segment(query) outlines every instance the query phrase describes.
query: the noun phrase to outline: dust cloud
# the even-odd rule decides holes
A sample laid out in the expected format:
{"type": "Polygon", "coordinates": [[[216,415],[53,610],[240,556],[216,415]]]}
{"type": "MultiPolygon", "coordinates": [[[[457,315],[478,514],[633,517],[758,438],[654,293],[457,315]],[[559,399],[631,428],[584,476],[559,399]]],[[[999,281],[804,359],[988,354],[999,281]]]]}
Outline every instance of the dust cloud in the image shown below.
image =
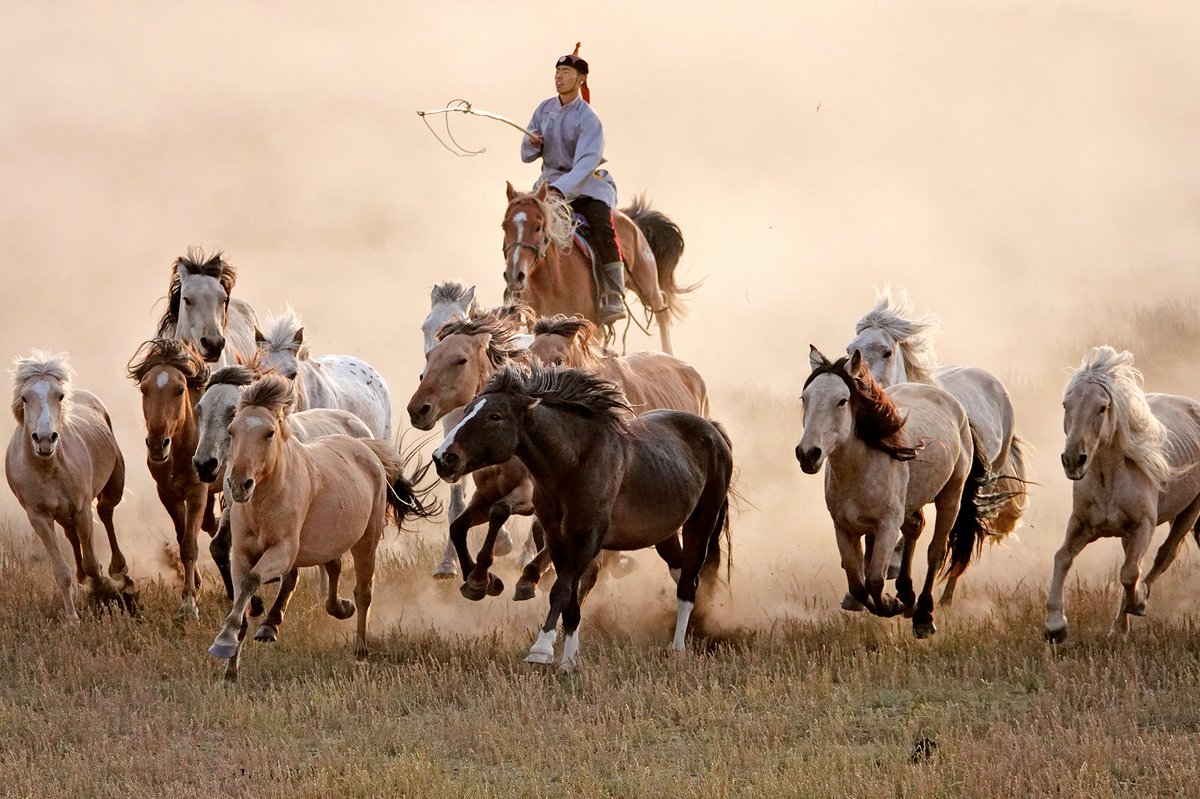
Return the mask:
{"type": "MultiPolygon", "coordinates": [[[[131,2],[11,6],[0,39],[5,114],[0,125],[0,221],[5,253],[0,352],[11,358],[37,347],[70,352],[79,382],[106,400],[130,469],[129,495],[116,517],[140,578],[164,573],[171,530],[145,470],[138,393],[122,374],[125,361],[154,330],[172,261],[190,245],[222,249],[241,272],[235,292],[265,317],[290,304],[301,314],[313,352],[357,354],[378,367],[390,383],[397,422],[423,363],[419,331],[432,283],[453,277],[475,285],[485,305],[501,301],[500,242],[505,180],[529,186],[537,171],[517,159],[518,134],[494,122],[454,119],[457,139],[486,154],[458,159],[438,146],[413,112],[461,97],[522,122],[551,89],[552,61],[579,39],[591,64],[593,103],[607,126],[607,154],[624,202],[643,191],[685,231],[684,282],[704,278],[675,334],[677,354],[696,366],[709,382],[713,412],[732,431],[745,504],[734,523],[736,608],[750,627],[829,609],[844,589],[819,479],[801,474],[793,458],[808,343],[838,353],[882,284],[907,287],[919,308],[941,316],[940,359],[992,369],[1013,389],[1020,433],[1035,446],[1033,503],[1019,540],[988,552],[962,583],[965,605],[973,583],[1044,586],[1069,508],[1069,485],[1057,465],[1063,371],[1099,342],[1134,349],[1151,390],[1200,395],[1194,350],[1200,203],[1198,8],[1181,2],[1134,8],[1118,3],[805,3],[695,4],[687,14],[620,0],[598,12],[590,6],[561,7],[553,16],[480,2],[453,6],[196,3],[150,6],[131,2]]],[[[462,632],[485,631],[541,615],[503,599],[469,605],[452,588],[428,581],[381,593],[383,617],[462,632]]],[[[651,556],[622,589],[649,590],[670,608],[667,578],[651,556]]],[[[1093,546],[1079,561],[1079,574],[1108,580],[1115,569],[1117,544],[1093,546]]],[[[620,625],[635,624],[638,613],[610,610],[620,625]]],[[[631,350],[657,346],[633,329],[631,350]]],[[[619,606],[619,594],[607,590],[595,605],[619,606]]],[[[0,508],[19,520],[17,503],[6,494],[0,508]]],[[[435,549],[438,533],[432,526],[421,534],[435,549]]]]}

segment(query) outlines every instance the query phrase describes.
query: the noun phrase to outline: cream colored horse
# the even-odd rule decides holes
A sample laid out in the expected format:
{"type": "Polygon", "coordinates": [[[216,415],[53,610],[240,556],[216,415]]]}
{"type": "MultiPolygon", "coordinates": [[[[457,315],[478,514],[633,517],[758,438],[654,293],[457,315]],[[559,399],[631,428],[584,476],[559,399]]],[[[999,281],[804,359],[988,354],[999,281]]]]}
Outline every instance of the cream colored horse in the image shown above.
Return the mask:
{"type": "Polygon", "coordinates": [[[190,248],[186,256],[178,258],[173,266],[167,301],[167,308],[159,322],[157,336],[186,341],[198,349],[206,362],[224,367],[251,359],[255,352],[254,332],[257,326],[257,319],[253,308],[243,300],[231,297],[237,274],[236,269],[224,260],[222,253],[218,252],[210,256],[195,248],[190,248]]]}
{"type": "Polygon", "coordinates": [[[53,526],[57,521],[73,548],[78,582],[90,580],[94,597],[111,600],[131,588],[126,562],[117,542],[112,515],[124,492],[125,468],[106,408],[94,394],[70,385],[71,371],[64,354],[51,355],[35,350],[30,357],[14,361],[12,411],[18,425],[9,443],[5,463],[7,483],[26,512],[33,529],[46,549],[62,598],[65,617],[70,621],[79,621],[73,594],[72,570],[59,545],[53,526]],[[102,574],[94,551],[92,510],[93,500],[108,537],[111,553],[108,574],[121,585],[116,587],[102,574]]]}
{"type": "Polygon", "coordinates": [[[804,435],[795,452],[804,472],[815,475],[825,463],[825,502],[832,518],[851,597],[877,615],[912,614],[914,635],[920,639],[935,634],[933,584],[953,551],[948,571],[961,573],[975,547],[956,547],[953,543],[964,536],[974,545],[987,531],[977,496],[987,476],[987,463],[975,448],[976,438],[960,403],[946,391],[927,384],[903,383],[885,392],[872,376],[859,350],[832,363],[813,347],[810,354],[811,373],[803,391],[804,435]],[[924,527],[924,507],[933,502],[936,517],[921,597],[914,598],[911,568],[915,545],[924,527]],[[883,594],[887,565],[902,532],[904,537],[900,573],[896,582],[898,598],[883,594]]]}
{"type": "Polygon", "coordinates": [[[376,552],[389,508],[398,526],[409,516],[429,517],[432,513],[403,472],[404,461],[389,442],[334,435],[303,443],[293,435],[287,415],[295,399],[292,383],[277,374],[267,374],[245,390],[230,429],[232,439],[226,480],[233,498],[231,569],[237,592],[232,608],[209,653],[227,659],[226,680],[236,680],[241,643],[246,631],[245,613],[251,598],[264,582],[284,576],[296,567],[323,566],[330,577],[326,611],[336,618],[347,619],[357,610],[358,616],[354,654],[364,660],[368,653],[366,631],[372,594],[376,552]],[[353,557],[356,581],[353,602],[337,597],[341,556],[348,550],[353,557]]]}
{"type": "Polygon", "coordinates": [[[1200,517],[1200,403],[1182,396],[1143,393],[1132,354],[1104,346],[1091,349],[1068,383],[1063,401],[1066,442],[1061,459],[1066,476],[1074,482],[1072,511],[1063,544],[1055,556],[1047,603],[1046,638],[1055,643],[1067,639],[1067,619],[1063,609],[1063,584],[1073,560],[1086,545],[1102,537],[1120,537],[1126,555],[1119,574],[1125,593],[1111,631],[1121,633],[1128,631],[1128,615],[1143,615],[1151,587],[1177,555],[1179,546],[1200,517]],[[1144,583],[1140,580],[1142,560],[1156,526],[1169,522],[1170,530],[1144,583]]]}

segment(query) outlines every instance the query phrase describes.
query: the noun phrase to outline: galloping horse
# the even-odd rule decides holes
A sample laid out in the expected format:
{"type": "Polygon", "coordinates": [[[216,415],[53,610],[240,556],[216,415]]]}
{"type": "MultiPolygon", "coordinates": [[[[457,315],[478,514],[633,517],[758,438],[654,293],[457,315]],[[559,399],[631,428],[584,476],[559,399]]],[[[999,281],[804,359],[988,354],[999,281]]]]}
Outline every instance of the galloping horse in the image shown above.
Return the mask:
{"type": "Polygon", "coordinates": [[[431,290],[431,308],[421,327],[424,340],[424,352],[428,353],[438,342],[437,333],[447,323],[464,319],[478,310],[475,298],[475,287],[466,288],[461,283],[454,281],[446,281],[435,285],[431,290]]]}
{"type": "Polygon", "coordinates": [[[989,480],[986,456],[975,447],[978,439],[959,402],[945,390],[922,383],[903,383],[885,391],[872,376],[860,351],[831,363],[813,346],[810,352],[811,373],[802,392],[804,432],[795,454],[804,472],[815,475],[826,461],[825,502],[832,518],[851,597],[877,616],[912,615],[914,636],[921,639],[935,634],[933,584],[949,559],[948,574],[962,574],[979,542],[988,532],[980,489],[989,480]],[[937,516],[927,556],[927,570],[921,596],[914,597],[911,569],[915,546],[924,526],[923,507],[934,502],[937,516]],[[887,565],[901,531],[904,537],[900,573],[896,581],[897,597],[883,595],[887,565]],[[867,549],[865,567],[862,540],[865,536],[867,549]]]}
{"type": "Polygon", "coordinates": [[[188,343],[160,337],[143,343],[128,364],[128,376],[140,390],[146,430],[147,466],[155,482],[159,498],[172,520],[184,573],[181,603],[175,617],[180,621],[200,618],[196,602],[201,581],[197,566],[199,530],[203,529],[211,535],[218,531],[213,512],[215,494],[220,490],[202,481],[192,466],[199,433],[195,409],[210,373],[199,353],[188,343]]]}
{"type": "Polygon", "coordinates": [[[230,428],[232,439],[227,480],[233,497],[231,568],[237,594],[228,617],[208,652],[229,659],[224,678],[236,681],[241,644],[246,631],[245,613],[251,598],[263,583],[286,575],[299,566],[324,566],[330,579],[326,610],[333,617],[346,620],[358,609],[355,655],[359,660],[367,657],[366,629],[371,601],[376,551],[389,509],[398,526],[409,516],[428,518],[434,511],[421,503],[426,491],[415,491],[413,482],[421,478],[423,470],[411,479],[403,475],[404,461],[388,442],[333,435],[302,443],[292,433],[287,416],[296,396],[292,383],[277,374],[267,374],[245,390],[230,428]],[[353,556],[356,580],[353,603],[337,596],[341,557],[347,550],[353,556]]]}
{"type": "Polygon", "coordinates": [[[291,308],[268,322],[265,334],[255,329],[255,340],[259,350],[259,368],[263,371],[274,370],[296,384],[296,410],[301,411],[317,408],[339,408],[355,414],[370,428],[376,438],[390,440],[392,435],[390,391],[382,376],[370,365],[357,357],[345,355],[326,355],[311,359],[304,345],[303,326],[291,308]]]}
{"type": "MultiPolygon", "coordinates": [[[[886,287],[879,295],[877,304],[856,323],[856,336],[846,347],[847,354],[861,352],[875,380],[884,388],[908,381],[937,385],[959,400],[980,438],[992,474],[996,476],[995,490],[1007,496],[990,527],[997,542],[1018,527],[1028,502],[1025,444],[1015,433],[1012,401],[1007,389],[994,375],[980,368],[959,366],[939,367],[929,336],[938,323],[930,318],[914,318],[912,303],[902,289],[894,300],[886,287]]],[[[940,602],[950,605],[960,572],[948,576],[940,602]]],[[[975,545],[964,539],[959,543],[965,547],[975,545]]]]}
{"type": "Polygon", "coordinates": [[[1124,634],[1128,629],[1128,614],[1142,616],[1153,584],[1173,561],[1184,538],[1200,517],[1200,402],[1177,395],[1143,394],[1141,373],[1133,366],[1133,355],[1104,346],[1091,349],[1069,381],[1063,398],[1066,442],[1061,458],[1066,476],[1073,481],[1073,507],[1063,544],[1056,554],[1047,602],[1046,639],[1056,643],[1067,639],[1067,620],[1063,610],[1063,584],[1073,560],[1088,544],[1102,537],[1120,537],[1126,555],[1119,574],[1125,593],[1111,631],[1124,634]],[[1170,530],[1143,585],[1140,581],[1141,563],[1156,526],[1170,521],[1170,530]]]}
{"type": "Polygon", "coordinates": [[[167,301],[167,308],[158,324],[157,337],[184,340],[196,347],[206,362],[224,366],[251,359],[255,353],[254,332],[257,327],[257,318],[251,306],[243,300],[231,297],[237,274],[236,269],[224,260],[221,251],[207,257],[200,249],[189,248],[187,255],[177,259],[173,266],[167,301]]]}
{"type": "Polygon", "coordinates": [[[18,425],[11,438],[5,460],[7,483],[26,512],[33,529],[47,550],[68,621],[79,621],[72,590],[72,572],[54,534],[54,523],[61,525],[73,549],[78,582],[90,581],[94,597],[108,600],[118,596],[118,589],[102,574],[94,551],[92,509],[94,500],[111,548],[108,575],[121,583],[120,591],[128,591],[132,585],[114,530],[112,513],[124,494],[125,468],[106,408],[93,393],[71,387],[71,371],[64,354],[51,355],[35,350],[30,357],[14,361],[14,381],[11,408],[18,425]]]}
{"type": "MultiPolygon", "coordinates": [[[[557,198],[547,196],[546,183],[532,193],[520,193],[507,183],[508,205],[503,219],[506,298],[521,299],[540,315],[579,315],[597,323],[596,289],[589,256],[573,242],[574,225],[569,205],[557,198]]],[[[628,280],[638,298],[658,322],[663,352],[672,353],[670,330],[672,316],[683,316],[682,296],[696,287],[677,285],[674,272],[685,247],[682,233],[675,223],[639,198],[628,209],[613,212],[613,220],[628,280]]]]}
{"type": "MultiPolygon", "coordinates": [[[[199,435],[192,463],[200,480],[223,487],[225,508],[220,518],[217,532],[210,545],[210,552],[221,574],[230,602],[235,597],[229,563],[231,536],[229,519],[233,501],[228,487],[218,476],[224,476],[231,439],[228,428],[234,417],[243,388],[250,385],[257,376],[250,367],[238,365],[217,370],[210,376],[195,410],[199,435]]],[[[303,443],[324,435],[342,434],[364,439],[373,438],[369,428],[354,414],[340,409],[313,409],[288,415],[293,436],[303,443]]],[[[278,640],[278,629],[298,576],[294,569],[282,581],[276,601],[255,634],[257,641],[272,642],[278,640]]],[[[261,603],[256,596],[251,606],[251,616],[261,615],[261,603]]]]}
{"type": "MultiPolygon", "coordinates": [[[[426,353],[426,365],[419,385],[407,406],[411,424],[419,430],[430,430],[437,421],[453,414],[461,421],[461,409],[473,399],[497,369],[515,359],[523,361],[527,351],[519,346],[513,321],[493,311],[446,324],[438,333],[439,343],[426,353]]],[[[488,594],[496,595],[503,590],[503,582],[488,573],[494,555],[503,555],[512,549],[512,541],[502,526],[512,514],[529,515],[533,513],[532,486],[524,466],[514,457],[509,462],[476,472],[473,476],[476,490],[466,508],[451,518],[448,550],[433,576],[451,578],[455,573],[452,557],[457,554],[465,580],[460,590],[468,599],[477,600],[488,594]],[[490,525],[477,562],[471,557],[467,547],[467,534],[470,528],[485,523],[490,525]]]]}
{"type": "Polygon", "coordinates": [[[434,460],[440,478],[452,483],[471,471],[518,457],[526,466],[535,486],[533,501],[557,572],[547,619],[526,660],[543,665],[552,662],[560,615],[565,636],[560,667],[568,671],[578,665],[580,609],[590,585],[582,579],[602,549],[631,550],[657,545],[674,537],[683,528],[682,573],[677,586],[677,621],[671,648],[681,652],[703,566],[716,567],[720,560],[720,533],[729,531],[728,507],[733,470],[731,444],[719,425],[689,413],[657,410],[635,419],[616,385],[578,371],[556,367],[544,368],[535,363],[528,374],[511,364],[500,370],[466,409],[464,418],[435,451],[434,460]]]}

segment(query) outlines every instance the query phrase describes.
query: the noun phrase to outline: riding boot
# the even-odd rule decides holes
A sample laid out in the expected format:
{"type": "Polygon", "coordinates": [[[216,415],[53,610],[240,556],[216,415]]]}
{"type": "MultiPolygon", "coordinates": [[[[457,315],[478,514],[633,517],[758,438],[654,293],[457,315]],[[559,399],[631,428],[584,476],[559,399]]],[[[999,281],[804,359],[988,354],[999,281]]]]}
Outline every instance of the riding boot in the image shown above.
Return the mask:
{"type": "Polygon", "coordinates": [[[598,270],[599,274],[598,287],[599,291],[598,318],[601,325],[611,325],[625,317],[624,298],[625,287],[624,278],[625,267],[621,260],[601,265],[598,270]]]}

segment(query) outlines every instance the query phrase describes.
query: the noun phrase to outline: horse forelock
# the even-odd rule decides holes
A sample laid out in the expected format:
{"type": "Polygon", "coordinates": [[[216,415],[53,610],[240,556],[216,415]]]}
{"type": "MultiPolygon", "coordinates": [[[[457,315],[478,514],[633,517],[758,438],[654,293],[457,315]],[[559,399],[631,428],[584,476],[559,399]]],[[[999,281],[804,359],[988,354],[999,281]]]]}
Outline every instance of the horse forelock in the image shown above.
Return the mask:
{"type": "Polygon", "coordinates": [[[262,408],[281,418],[290,413],[295,401],[295,389],[291,381],[275,373],[268,373],[255,381],[243,390],[237,406],[237,411],[252,407],[262,408]]]}
{"type": "Polygon", "coordinates": [[[1077,386],[1083,383],[1091,383],[1101,386],[1110,397],[1116,428],[1117,444],[1129,459],[1133,461],[1159,489],[1174,471],[1166,454],[1170,440],[1167,428],[1153,413],[1147,401],[1143,386],[1143,374],[1133,365],[1134,357],[1130,352],[1104,345],[1090,350],[1070,379],[1064,394],[1064,399],[1077,386]]]}
{"type": "Polygon", "coordinates": [[[187,342],[168,338],[157,338],[145,342],[137,349],[127,365],[127,375],[135,383],[140,383],[152,369],[162,366],[175,368],[184,375],[189,390],[202,391],[209,378],[209,369],[197,350],[187,342]]]}
{"type": "Polygon", "coordinates": [[[886,391],[865,368],[860,376],[852,376],[846,371],[851,356],[844,356],[833,362],[823,364],[813,370],[803,385],[805,389],[818,377],[825,374],[835,375],[844,382],[850,392],[850,405],[857,435],[870,447],[886,453],[895,459],[903,461],[912,460],[924,445],[911,447],[904,444],[903,430],[907,421],[886,391]]]}
{"type": "Polygon", "coordinates": [[[167,296],[167,307],[159,321],[156,332],[158,337],[169,338],[175,335],[178,323],[182,294],[182,272],[215,278],[220,283],[228,299],[236,282],[236,268],[226,262],[220,250],[211,255],[206,255],[200,247],[189,247],[186,255],[178,257],[173,264],[167,296]]]}
{"type": "Polygon", "coordinates": [[[539,199],[534,191],[529,193],[517,193],[509,203],[503,220],[506,225],[515,213],[531,207],[541,215],[546,233],[554,245],[561,250],[569,251],[573,244],[573,238],[577,225],[572,208],[566,200],[550,193],[545,200],[539,199]]]}
{"type": "Polygon", "coordinates": [[[914,319],[915,310],[906,290],[899,289],[896,297],[892,296],[891,286],[886,286],[881,290],[877,290],[877,301],[875,306],[858,320],[855,329],[857,335],[869,329],[879,329],[895,341],[901,351],[908,380],[914,382],[931,382],[933,374],[937,367],[937,359],[930,337],[940,329],[940,324],[936,317],[929,315],[914,319]]]}
{"type": "MultiPolygon", "coordinates": [[[[448,303],[458,303],[464,300],[469,289],[459,281],[446,281],[433,286],[431,293],[431,304],[448,303]]],[[[470,310],[476,308],[476,303],[473,297],[470,310]]]]}
{"type": "Polygon", "coordinates": [[[516,341],[517,331],[513,318],[500,316],[493,311],[447,322],[441,327],[436,335],[439,342],[452,335],[460,334],[468,336],[489,335],[486,347],[486,354],[491,364],[497,369],[525,351],[516,341]]]}
{"type": "Polygon", "coordinates": [[[535,336],[554,335],[570,340],[572,350],[578,353],[581,362],[587,370],[600,369],[603,364],[590,345],[591,338],[596,328],[594,323],[587,319],[579,316],[568,316],[560,314],[552,317],[542,317],[537,320],[533,331],[535,336]]]}
{"type": "Polygon", "coordinates": [[[264,326],[262,348],[269,352],[281,352],[294,351],[298,359],[303,360],[308,358],[307,348],[302,343],[298,344],[295,339],[297,333],[303,326],[302,322],[294,310],[289,305],[278,315],[269,319],[264,326]]]}
{"type": "Polygon", "coordinates": [[[68,361],[66,353],[49,353],[35,348],[28,358],[15,358],[9,371],[13,376],[11,410],[18,423],[24,423],[22,394],[26,385],[33,380],[44,379],[51,379],[60,383],[65,390],[69,389],[74,373],[68,361]]]}
{"type": "Polygon", "coordinates": [[[248,386],[255,378],[255,371],[247,365],[238,364],[221,368],[211,374],[205,386],[205,390],[217,385],[248,386]]]}
{"type": "Polygon", "coordinates": [[[547,367],[534,363],[527,370],[515,365],[509,365],[501,369],[493,376],[480,394],[507,394],[538,400],[544,404],[573,410],[613,427],[623,429],[636,417],[619,386],[612,382],[579,370],[558,366],[547,367]]]}

